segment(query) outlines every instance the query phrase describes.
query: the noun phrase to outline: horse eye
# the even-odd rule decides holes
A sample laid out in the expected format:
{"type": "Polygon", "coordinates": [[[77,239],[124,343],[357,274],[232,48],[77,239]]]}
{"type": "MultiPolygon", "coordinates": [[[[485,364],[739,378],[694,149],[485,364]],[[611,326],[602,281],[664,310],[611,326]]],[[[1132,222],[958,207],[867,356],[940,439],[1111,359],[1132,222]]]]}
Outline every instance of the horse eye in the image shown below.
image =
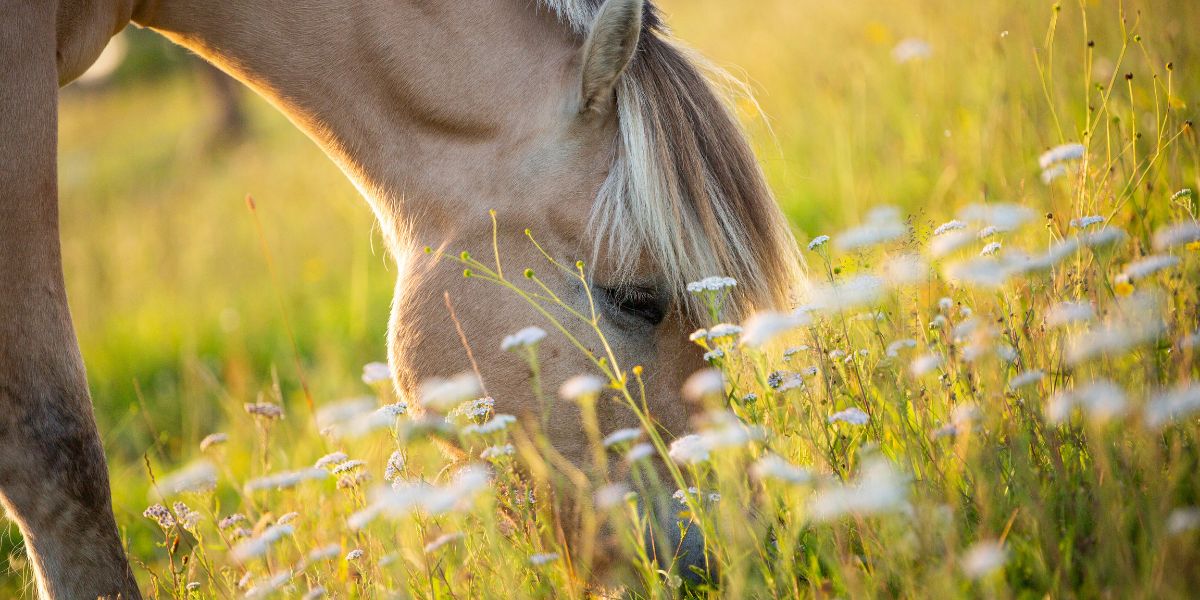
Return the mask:
{"type": "Polygon", "coordinates": [[[600,289],[607,304],[613,309],[622,313],[639,319],[655,326],[659,324],[664,320],[667,310],[664,302],[653,288],[623,285],[611,288],[601,287],[600,289]]]}

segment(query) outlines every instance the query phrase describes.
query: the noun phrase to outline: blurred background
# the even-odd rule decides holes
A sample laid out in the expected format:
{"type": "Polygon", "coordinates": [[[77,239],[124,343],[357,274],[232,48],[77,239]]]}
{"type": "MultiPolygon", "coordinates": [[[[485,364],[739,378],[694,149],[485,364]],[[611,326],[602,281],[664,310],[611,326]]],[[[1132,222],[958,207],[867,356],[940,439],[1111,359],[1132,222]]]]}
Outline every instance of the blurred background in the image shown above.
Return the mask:
{"type": "MultiPolygon", "coordinates": [[[[395,274],[365,202],[315,146],[265,103],[151,32],[130,28],[92,74],[62,91],[60,173],[64,256],[70,298],[121,507],[122,480],[144,480],[143,454],[180,462],[192,453],[197,441],[229,416],[220,413],[278,387],[287,399],[300,393],[281,302],[294,327],[301,360],[318,402],[361,392],[360,366],[385,356],[385,327],[395,274]],[[281,283],[274,286],[245,195],[253,194],[281,283]]],[[[676,35],[752,85],[763,116],[747,101],[738,106],[778,197],[802,241],[839,229],[879,203],[897,204],[922,221],[944,220],[958,203],[983,200],[1019,201],[1038,207],[1047,188],[1039,178],[1037,156],[1049,146],[1080,139],[1096,87],[1117,78],[1109,101],[1146,107],[1169,103],[1183,115],[1194,115],[1200,95],[1196,33],[1200,4],[1190,0],[1124,1],[1063,2],[1022,0],[949,1],[661,0],[676,35]],[[1130,93],[1120,80],[1126,75],[1155,84],[1130,93]]],[[[1190,155],[1193,180],[1199,163],[1192,130],[1190,155]]],[[[1101,210],[1112,199],[1090,199],[1101,210]]]]}

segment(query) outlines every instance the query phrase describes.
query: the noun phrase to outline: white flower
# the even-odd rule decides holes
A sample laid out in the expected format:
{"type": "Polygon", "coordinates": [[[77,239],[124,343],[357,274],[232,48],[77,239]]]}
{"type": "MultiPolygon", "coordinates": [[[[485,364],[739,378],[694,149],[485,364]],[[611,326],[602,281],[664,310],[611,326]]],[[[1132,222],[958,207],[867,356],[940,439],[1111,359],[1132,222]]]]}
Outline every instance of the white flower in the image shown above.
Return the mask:
{"type": "Polygon", "coordinates": [[[779,336],[793,329],[807,325],[812,321],[808,315],[801,315],[772,311],[763,311],[752,315],[743,326],[743,332],[740,339],[742,345],[754,348],[760,348],[779,336]]]}
{"type": "Polygon", "coordinates": [[[1077,302],[1071,302],[1070,301],[1060,303],[1050,308],[1045,319],[1047,327],[1057,327],[1069,324],[1089,321],[1095,318],[1095,310],[1090,302],[1083,301],[1077,302]]]}
{"type": "Polygon", "coordinates": [[[214,433],[208,435],[202,439],[199,445],[201,452],[204,452],[213,447],[224,444],[228,441],[228,435],[224,433],[214,433]]]}
{"type": "Polygon", "coordinates": [[[330,544],[315,549],[309,552],[306,557],[308,563],[313,563],[333,558],[341,554],[341,546],[337,544],[330,544]]]}
{"type": "Polygon", "coordinates": [[[1068,341],[1066,357],[1068,364],[1074,366],[1099,356],[1118,356],[1132,348],[1159,338],[1165,331],[1165,325],[1156,310],[1155,297],[1148,294],[1136,294],[1123,300],[1117,313],[1125,316],[1121,319],[1089,329],[1068,341]]]}
{"type": "Polygon", "coordinates": [[[618,483],[604,485],[596,491],[594,500],[596,507],[602,510],[609,509],[623,504],[631,491],[628,486],[618,483]]]}
{"type": "Polygon", "coordinates": [[[710,276],[699,281],[687,283],[687,290],[692,293],[717,292],[735,287],[738,283],[732,277],[710,276]]]}
{"type": "Polygon", "coordinates": [[[959,216],[962,220],[988,224],[1000,231],[1011,231],[1033,219],[1036,213],[1028,207],[1011,203],[992,203],[986,204],[976,203],[966,207],[959,212],[959,216]]]}
{"type": "Polygon", "coordinates": [[[481,424],[473,423],[467,425],[461,428],[460,432],[465,435],[485,435],[502,432],[516,422],[516,417],[509,414],[496,414],[489,420],[481,424]]]}
{"type": "Polygon", "coordinates": [[[1094,215],[1092,216],[1085,216],[1073,219],[1069,222],[1069,226],[1079,229],[1084,229],[1094,225],[1103,223],[1106,219],[1102,216],[1094,215]]]}
{"type": "Polygon", "coordinates": [[[462,403],[448,414],[448,417],[464,417],[470,420],[477,420],[486,417],[494,411],[495,401],[492,397],[483,397],[474,400],[462,403]]]}
{"type": "Polygon", "coordinates": [[[354,549],[346,554],[345,559],[348,562],[352,562],[361,559],[364,553],[362,549],[354,549]]]}
{"type": "MultiPolygon", "coordinates": [[[[289,570],[284,570],[272,576],[265,578],[246,591],[245,598],[250,599],[265,598],[289,582],[292,578],[293,572],[289,570]]],[[[251,574],[247,572],[247,578],[251,574]]]]}
{"type": "Polygon", "coordinates": [[[506,336],[501,343],[501,351],[507,351],[518,348],[531,347],[535,346],[543,340],[547,335],[546,331],[536,326],[532,326],[524,328],[513,334],[506,336]]]}
{"type": "Polygon", "coordinates": [[[530,557],[530,563],[534,566],[541,566],[558,560],[560,557],[558,553],[543,553],[541,554],[535,554],[530,557]]]}
{"type": "Polygon", "coordinates": [[[865,425],[869,420],[869,415],[857,407],[851,407],[835,413],[826,419],[830,423],[843,422],[854,425],[865,425]]]}
{"type": "Polygon", "coordinates": [[[406,459],[404,453],[400,450],[394,450],[391,454],[386,462],[384,480],[390,482],[399,477],[404,468],[406,459]]]}
{"type": "Polygon", "coordinates": [[[862,274],[839,283],[829,284],[815,288],[811,292],[811,298],[810,307],[817,310],[823,310],[833,312],[842,312],[878,303],[883,297],[886,290],[884,284],[883,279],[874,275],[862,274]]]}
{"type": "Polygon", "coordinates": [[[670,446],[668,456],[680,464],[697,464],[708,460],[713,451],[744,446],[751,441],[763,438],[763,432],[760,428],[747,426],[733,414],[725,411],[720,411],[707,414],[710,426],[698,434],[689,434],[675,440],[670,446]]]}
{"type": "Polygon", "coordinates": [[[724,378],[721,372],[715,369],[703,369],[691,375],[685,382],[682,389],[682,394],[686,400],[698,402],[711,396],[723,395],[725,390],[724,383],[724,378]]]}
{"type": "Polygon", "coordinates": [[[247,493],[255,491],[273,489],[280,490],[294,487],[305,481],[324,479],[330,475],[326,470],[315,468],[296,471],[286,471],[250,480],[245,483],[244,488],[247,493]]]}
{"type": "Polygon", "coordinates": [[[248,413],[255,416],[262,417],[268,420],[278,419],[282,419],[284,415],[283,409],[278,405],[268,402],[259,402],[255,403],[248,403],[244,404],[244,410],[248,413]]]}
{"type": "Polygon", "coordinates": [[[1190,199],[1194,194],[1193,190],[1188,188],[1184,188],[1179,190],[1172,195],[1170,199],[1173,202],[1177,202],[1185,200],[1190,199]]]}
{"type": "Polygon", "coordinates": [[[1048,168],[1057,163],[1081,159],[1086,154],[1086,147],[1078,143],[1068,143],[1053,148],[1043,153],[1039,158],[1039,166],[1044,169],[1048,168]]]}
{"type": "Polygon", "coordinates": [[[909,37],[902,40],[893,48],[892,53],[893,59],[898,63],[902,64],[925,59],[930,57],[932,53],[932,47],[926,42],[918,38],[909,37]]]}
{"type": "MultiPolygon", "coordinates": [[[[377,407],[375,397],[365,396],[340,401],[323,406],[317,411],[316,418],[318,427],[321,432],[335,439],[360,437],[377,429],[393,424],[395,417],[390,415],[392,409],[382,410],[377,407]]],[[[406,404],[403,410],[407,410],[406,404]]]]}
{"type": "Polygon", "coordinates": [[[807,470],[794,465],[776,454],[766,454],[751,467],[751,473],[760,480],[772,479],[793,484],[806,484],[812,480],[812,474],[807,470]]]}
{"type": "Polygon", "coordinates": [[[605,388],[607,383],[603,378],[588,374],[583,374],[572,377],[562,384],[559,390],[559,396],[566,400],[582,400],[598,396],[605,388]]]}
{"type": "Polygon", "coordinates": [[[231,550],[231,557],[236,561],[240,562],[263,556],[269,551],[270,547],[283,538],[294,533],[293,526],[284,524],[277,524],[267,528],[257,537],[240,542],[231,550]]]}
{"type": "Polygon", "coordinates": [[[391,489],[383,488],[376,491],[370,505],[347,518],[347,524],[354,530],[359,530],[379,515],[399,518],[419,509],[432,516],[468,509],[484,491],[490,489],[490,478],[487,468],[473,464],[460,469],[449,483],[441,487],[424,483],[410,483],[399,479],[394,482],[391,489]]]}
{"type": "Polygon", "coordinates": [[[1158,428],[1170,422],[1187,417],[1200,410],[1200,385],[1192,384],[1185,384],[1173,389],[1164,391],[1154,395],[1145,407],[1145,421],[1151,428],[1158,428]]]}
{"type": "Polygon", "coordinates": [[[936,237],[931,241],[929,250],[930,254],[933,258],[940,258],[952,253],[961,248],[971,243],[975,240],[975,236],[966,231],[959,230],[957,231],[951,231],[944,235],[936,237]]]}
{"type": "Polygon", "coordinates": [[[679,463],[686,464],[694,464],[703,462],[709,459],[710,455],[710,448],[698,434],[689,434],[675,440],[670,446],[668,454],[674,460],[679,463]]]}
{"type": "Polygon", "coordinates": [[[289,524],[300,516],[298,512],[290,512],[281,516],[276,522],[278,524],[289,524]]]}
{"type": "Polygon", "coordinates": [[[847,251],[861,249],[895,240],[905,235],[909,229],[904,223],[891,221],[878,221],[851,228],[840,233],[836,239],[835,244],[839,249],[847,251]]]}
{"type": "Polygon", "coordinates": [[[942,365],[943,359],[939,354],[925,354],[915,359],[911,364],[910,371],[914,377],[920,377],[925,375],[942,365]]]}
{"type": "Polygon", "coordinates": [[[919,256],[914,254],[902,254],[891,258],[885,262],[882,268],[884,279],[891,285],[895,287],[913,284],[924,280],[930,273],[929,265],[919,256]]]}
{"type": "Polygon", "coordinates": [[[333,468],[331,472],[333,474],[341,474],[363,467],[366,463],[362,460],[350,460],[342,463],[333,468]]]}
{"type": "Polygon", "coordinates": [[[702,359],[706,362],[711,363],[725,356],[725,352],[722,348],[717,348],[712,350],[708,351],[703,354],[702,359]]]}
{"type": "Polygon", "coordinates": [[[1056,164],[1042,171],[1040,177],[1043,184],[1048,185],[1057,179],[1067,174],[1068,170],[1065,164],[1056,164]]]}
{"type": "Polygon", "coordinates": [[[640,428],[626,428],[619,429],[611,433],[603,439],[603,444],[606,448],[610,448],[614,446],[627,444],[636,441],[642,437],[642,431],[640,428]]]}
{"type": "Polygon", "coordinates": [[[483,395],[478,379],[475,374],[467,372],[456,375],[449,379],[433,378],[423,381],[420,388],[419,396],[421,405],[431,410],[443,413],[457,406],[463,402],[483,395]]]}
{"type": "Polygon", "coordinates": [[[486,460],[495,459],[506,456],[512,456],[515,452],[515,447],[511,444],[489,446],[480,453],[480,458],[486,460]]]}
{"type": "Polygon", "coordinates": [[[906,507],[907,487],[907,480],[895,470],[894,466],[884,459],[873,458],[863,464],[857,479],[851,483],[834,485],[819,491],[813,496],[810,505],[810,514],[816,521],[827,521],[846,515],[864,516],[896,511],[906,507]]]}
{"type": "Polygon", "coordinates": [[[316,586],[308,590],[302,598],[302,600],[316,600],[327,595],[327,590],[322,586],[316,586]]]}
{"type": "Polygon", "coordinates": [[[829,235],[821,235],[811,240],[807,247],[811,251],[816,249],[822,246],[827,243],[830,239],[829,235]]]}
{"type": "Polygon", "coordinates": [[[331,466],[343,463],[349,459],[348,454],[338,451],[323,456],[314,463],[314,468],[325,469],[331,466]]]}
{"type": "Polygon", "coordinates": [[[981,240],[994,236],[999,233],[999,229],[994,226],[986,226],[978,232],[977,237],[981,240]]]}
{"type": "Polygon", "coordinates": [[[1002,544],[996,541],[981,541],[971,546],[963,557],[962,566],[964,573],[972,579],[980,579],[1000,569],[1007,561],[1008,555],[1007,551],[1002,544]]]}
{"type": "Polygon", "coordinates": [[[179,470],[160,478],[157,487],[164,497],[167,497],[183,493],[199,493],[213,490],[217,484],[217,469],[212,463],[205,460],[200,460],[192,463],[179,470]]]}
{"type": "Polygon", "coordinates": [[[1086,246],[1092,248],[1104,247],[1113,245],[1123,241],[1128,237],[1125,231],[1117,227],[1111,226],[1104,226],[1104,227],[1083,233],[1079,238],[1081,243],[1086,246]]]}
{"type": "Polygon", "coordinates": [[[976,258],[946,266],[944,270],[945,277],[952,282],[979,287],[998,288],[1004,285],[1014,273],[1013,268],[1006,261],[987,258],[976,258]]]}
{"type": "Polygon", "coordinates": [[[431,554],[443,547],[454,542],[464,539],[466,535],[461,532],[454,532],[452,533],[444,534],[432,541],[426,544],[423,549],[425,554],[431,554]]]}
{"type": "Polygon", "coordinates": [[[936,228],[933,233],[934,236],[941,236],[951,231],[962,230],[966,228],[968,224],[959,220],[955,219],[944,223],[936,228]]]}
{"type": "Polygon", "coordinates": [[[1041,370],[1035,369],[1021,372],[1010,379],[1007,386],[1011,390],[1016,390],[1039,382],[1045,377],[1045,373],[1041,370]]]}
{"type": "Polygon", "coordinates": [[[707,330],[705,337],[709,340],[719,340],[725,338],[730,338],[741,334],[743,330],[741,326],[725,323],[720,323],[707,330]]]}
{"type": "Polygon", "coordinates": [[[914,348],[918,345],[915,339],[900,339],[889,344],[886,350],[886,355],[890,357],[898,357],[900,349],[914,348]]]}
{"type": "Polygon", "coordinates": [[[1170,534],[1175,535],[1200,528],[1200,508],[1194,507],[1175,508],[1169,515],[1166,523],[1167,529],[1170,534]]]}
{"type": "Polygon", "coordinates": [[[1110,380],[1098,379],[1073,389],[1057,393],[1048,400],[1045,412],[1047,420],[1054,425],[1063,422],[1069,418],[1074,407],[1078,406],[1090,420],[1096,423],[1103,423],[1126,412],[1127,403],[1124,391],[1110,380]]]}
{"type": "Polygon", "coordinates": [[[1200,240],[1200,222],[1194,221],[1185,221],[1158,228],[1153,237],[1153,246],[1156,251],[1163,251],[1173,247],[1194,242],[1200,240]]]}
{"type": "Polygon", "coordinates": [[[709,502],[718,502],[721,497],[719,493],[713,492],[705,494],[697,487],[692,486],[688,488],[686,492],[680,488],[672,494],[672,498],[676,500],[681,505],[686,506],[689,495],[695,497],[699,500],[706,500],[709,502]]]}
{"type": "Polygon", "coordinates": [[[391,373],[387,364],[380,362],[370,362],[363,366],[362,373],[362,380],[365,384],[370,385],[377,383],[387,382],[391,380],[391,373]]]}
{"type": "Polygon", "coordinates": [[[1000,242],[991,242],[984,247],[981,251],[979,256],[991,256],[995,254],[1000,250],[1002,246],[1000,242]]]}
{"type": "Polygon", "coordinates": [[[627,463],[632,464],[645,459],[651,456],[656,452],[653,446],[647,443],[642,443],[634,446],[625,454],[624,459],[627,463]]]}
{"type": "Polygon", "coordinates": [[[1135,281],[1142,279],[1159,272],[1173,267],[1179,264],[1180,260],[1178,257],[1170,255],[1152,255],[1129,264],[1125,268],[1122,275],[1130,280],[1135,281]]]}

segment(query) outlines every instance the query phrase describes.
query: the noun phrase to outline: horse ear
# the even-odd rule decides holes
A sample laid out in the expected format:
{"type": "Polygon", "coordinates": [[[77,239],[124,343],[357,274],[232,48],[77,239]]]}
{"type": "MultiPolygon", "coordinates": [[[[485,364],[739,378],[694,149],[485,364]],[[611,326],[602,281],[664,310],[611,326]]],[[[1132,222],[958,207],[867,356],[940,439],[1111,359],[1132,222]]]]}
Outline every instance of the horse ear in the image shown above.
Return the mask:
{"type": "Polygon", "coordinates": [[[606,112],[615,105],[614,90],[617,80],[630,62],[637,48],[642,28],[643,10],[643,0],[607,0],[600,9],[594,21],[583,49],[582,72],[582,91],[580,112],[606,112]]]}

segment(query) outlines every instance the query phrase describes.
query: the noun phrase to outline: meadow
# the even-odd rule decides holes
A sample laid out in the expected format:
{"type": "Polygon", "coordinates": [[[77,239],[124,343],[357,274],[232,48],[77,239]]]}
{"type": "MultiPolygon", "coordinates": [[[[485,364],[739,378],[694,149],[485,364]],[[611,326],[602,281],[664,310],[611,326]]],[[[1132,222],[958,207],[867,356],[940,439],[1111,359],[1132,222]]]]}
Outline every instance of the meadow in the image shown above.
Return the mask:
{"type": "MultiPolygon", "coordinates": [[[[840,2],[674,0],[661,2],[677,35],[749,83],[757,98],[737,106],[804,251],[811,282],[793,310],[722,324],[718,309],[728,281],[697,282],[695,293],[714,305],[714,320],[692,336],[713,367],[693,378],[685,394],[708,411],[692,435],[672,442],[651,426],[594,441],[599,454],[630,465],[627,482],[605,470],[559,466],[542,443],[466,391],[447,387],[423,400],[441,408],[422,418],[377,374],[395,273],[367,205],[321,152],[260,100],[246,93],[251,135],[230,145],[207,140],[212,107],[196,73],[180,66],[99,90],[67,90],[62,99],[60,173],[66,278],[113,479],[115,509],[145,594],[156,597],[573,597],[587,595],[590,568],[616,555],[610,575],[636,597],[1187,597],[1200,581],[1200,447],[1200,228],[1200,148],[1193,124],[1200,101],[1199,5],[1191,2],[840,2]],[[677,490],[679,520],[706,533],[712,577],[663,570],[642,551],[637,498],[677,490]],[[564,542],[572,529],[615,532],[613,547],[564,542]],[[584,509],[564,526],[565,488],[584,509]],[[446,447],[464,450],[473,466],[451,465],[446,447]],[[665,475],[647,465],[654,454],[671,467],[665,475]]],[[[640,403],[637,369],[611,362],[563,393],[571,401],[640,403]]],[[[0,595],[30,593],[30,576],[14,525],[0,539],[0,595]]],[[[536,362],[537,331],[529,330],[512,348],[536,362]]],[[[487,276],[491,257],[474,257],[465,266],[487,276]]],[[[513,332],[531,326],[558,336],[553,323],[514,323],[513,332]]]]}

